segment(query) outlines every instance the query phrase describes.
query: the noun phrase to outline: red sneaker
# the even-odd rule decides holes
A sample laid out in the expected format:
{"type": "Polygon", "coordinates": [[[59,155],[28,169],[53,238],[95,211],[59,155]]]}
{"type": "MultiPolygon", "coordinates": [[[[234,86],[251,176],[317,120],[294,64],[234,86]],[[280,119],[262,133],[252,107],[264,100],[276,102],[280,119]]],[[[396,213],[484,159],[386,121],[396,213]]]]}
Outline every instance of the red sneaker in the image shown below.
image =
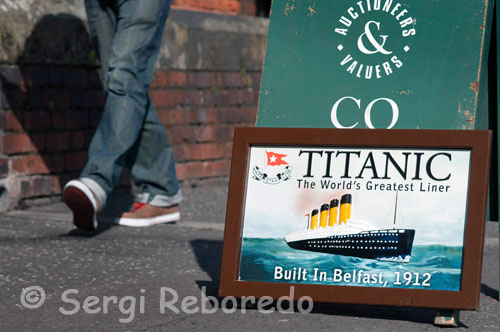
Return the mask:
{"type": "Polygon", "coordinates": [[[65,203],[73,211],[73,221],[76,226],[82,230],[91,231],[96,230],[98,225],[97,218],[101,207],[98,199],[89,187],[79,180],[73,180],[68,182],[64,188],[63,195],[65,203]]]}
{"type": "Polygon", "coordinates": [[[180,220],[180,216],[179,205],[175,205],[168,207],[162,207],[154,206],[144,203],[134,202],[131,211],[122,214],[120,218],[116,219],[115,223],[120,225],[132,227],[145,227],[163,223],[172,223],[180,220]]]}

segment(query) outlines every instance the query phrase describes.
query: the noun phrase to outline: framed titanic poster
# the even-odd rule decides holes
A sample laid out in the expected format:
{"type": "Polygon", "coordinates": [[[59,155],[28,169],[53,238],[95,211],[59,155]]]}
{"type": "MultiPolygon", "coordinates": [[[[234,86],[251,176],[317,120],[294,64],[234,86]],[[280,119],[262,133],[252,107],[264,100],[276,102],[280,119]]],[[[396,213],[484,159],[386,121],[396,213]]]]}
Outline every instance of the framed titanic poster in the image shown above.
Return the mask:
{"type": "Polygon", "coordinates": [[[489,131],[292,129],[282,128],[236,128],[235,135],[219,295],[269,297],[276,298],[289,294],[289,287],[294,286],[294,298],[306,295],[317,301],[462,309],[478,309],[491,135],[489,131]]]}

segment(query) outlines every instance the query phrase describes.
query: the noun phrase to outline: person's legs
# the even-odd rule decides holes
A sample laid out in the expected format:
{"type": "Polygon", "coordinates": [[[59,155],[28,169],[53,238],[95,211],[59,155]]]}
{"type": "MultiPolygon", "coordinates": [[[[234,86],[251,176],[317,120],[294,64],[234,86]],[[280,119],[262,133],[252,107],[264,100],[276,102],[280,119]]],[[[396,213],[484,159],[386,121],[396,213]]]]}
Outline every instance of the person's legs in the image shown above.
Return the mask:
{"type": "Polygon", "coordinates": [[[104,86],[107,93],[106,105],[100,122],[89,148],[88,161],[81,175],[81,180],[98,198],[100,206],[104,205],[107,196],[115,185],[122,170],[126,158],[131,161],[131,174],[136,184],[142,187],[148,202],[158,206],[169,206],[180,202],[181,196],[176,178],[171,147],[166,134],[151,105],[147,93],[153,74],[160,48],[162,35],[171,0],[129,0],[111,1],[85,0],[92,32],[98,45],[103,68],[104,86]],[[110,39],[110,27],[114,30],[110,39]]]}
{"type": "Polygon", "coordinates": [[[182,197],[177,180],[174,161],[173,157],[172,146],[163,126],[159,120],[155,111],[150,101],[143,129],[136,144],[130,152],[126,161],[135,184],[141,189],[142,197],[142,202],[157,206],[165,207],[177,204],[181,201],[182,197]]]}
{"type": "MultiPolygon", "coordinates": [[[[109,65],[108,65],[115,33],[117,20],[116,9],[117,8],[114,0],[85,0],[85,5],[91,36],[97,49],[101,67],[101,77],[103,84],[103,88],[106,92],[109,65]]],[[[91,228],[92,226],[81,220],[87,220],[86,216],[91,212],[86,211],[82,214],[82,210],[84,211],[85,204],[76,204],[79,200],[80,195],[76,197],[72,197],[71,193],[67,196],[66,191],[67,187],[77,186],[77,191],[85,189],[88,194],[89,190],[93,193],[88,199],[96,198],[99,208],[105,205],[107,195],[103,188],[96,182],[90,178],[84,178],[79,181],[74,180],[69,182],[65,188],[65,200],[70,207],[77,206],[73,211],[75,216],[75,224],[81,228],[91,228]]],[[[93,212],[95,218],[97,207],[93,212]]],[[[96,225],[96,220],[92,223],[96,225]]]]}
{"type": "MultiPolygon", "coordinates": [[[[97,229],[97,215],[106,201],[106,193],[93,179],[70,180],[64,187],[63,195],[65,203],[69,206],[73,213],[73,222],[78,228],[89,231],[97,229]]],[[[106,0],[85,0],[85,3],[91,36],[96,46],[100,60],[102,73],[103,85],[105,88],[108,68],[108,60],[111,52],[112,42],[116,27],[116,17],[114,1],[106,0]]]]}
{"type": "Polygon", "coordinates": [[[110,57],[114,35],[115,35],[117,17],[116,14],[116,6],[114,0],[85,0],[85,5],[91,36],[95,46],[96,46],[101,69],[101,77],[103,85],[103,89],[106,90],[109,65],[108,65],[110,57]]]}
{"type": "MultiPolygon", "coordinates": [[[[116,29],[113,40],[109,63],[109,70],[106,84],[107,98],[103,115],[89,148],[89,160],[82,173],[82,178],[91,180],[100,186],[107,196],[116,183],[124,165],[126,155],[136,145],[141,158],[134,158],[136,163],[141,163],[142,157],[153,159],[159,159],[158,153],[169,152],[161,146],[168,143],[164,140],[154,140],[154,144],[147,146],[139,141],[140,136],[158,136],[158,128],[167,137],[156,116],[147,116],[150,112],[149,100],[147,92],[152,78],[161,42],[161,38],[169,8],[170,1],[154,0],[126,1],[118,1],[116,29]],[[157,124],[150,126],[151,118],[156,119],[157,124]]],[[[140,177],[144,172],[134,171],[133,176],[135,182],[148,182],[140,177]]],[[[168,176],[168,167],[163,170],[158,167],[156,177],[168,176]]],[[[179,188],[174,186],[173,192],[164,192],[168,196],[174,196],[179,188]]],[[[166,156],[164,160],[170,160],[172,156],[166,156]]],[[[175,177],[172,181],[176,183],[175,177]]]]}
{"type": "Polygon", "coordinates": [[[141,189],[140,199],[133,205],[132,210],[123,214],[114,221],[118,224],[135,227],[149,226],[160,223],[174,222],[180,219],[180,214],[178,205],[183,198],[177,182],[176,177],[171,144],[164,130],[163,126],[158,119],[151,104],[150,104],[143,129],[135,145],[126,158],[134,181],[141,189]],[[157,142],[164,142],[158,145],[157,142]],[[176,193],[171,195],[168,193],[176,193]]]}
{"type": "MultiPolygon", "coordinates": [[[[146,115],[141,132],[133,147],[129,152],[126,159],[126,163],[129,168],[133,180],[136,185],[141,188],[142,196],[142,202],[161,207],[167,207],[180,203],[182,197],[176,177],[173,153],[171,144],[163,126],[159,120],[147,93],[156,65],[161,43],[161,38],[166,18],[170,5],[170,0],[166,0],[164,10],[165,19],[162,19],[163,25],[156,33],[158,33],[155,47],[150,56],[147,69],[140,73],[141,78],[145,85],[146,96],[147,100],[146,105],[146,115]]],[[[154,9],[153,5],[150,9],[154,9]]]]}

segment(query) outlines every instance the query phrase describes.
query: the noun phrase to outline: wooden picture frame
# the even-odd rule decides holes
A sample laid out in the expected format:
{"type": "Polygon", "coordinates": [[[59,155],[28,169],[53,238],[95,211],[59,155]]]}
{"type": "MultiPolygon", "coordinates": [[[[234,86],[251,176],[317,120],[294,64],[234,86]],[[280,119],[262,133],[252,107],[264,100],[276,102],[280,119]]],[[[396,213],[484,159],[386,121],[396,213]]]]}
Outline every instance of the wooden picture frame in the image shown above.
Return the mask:
{"type": "Polygon", "coordinates": [[[324,302],[478,310],[479,300],[491,137],[490,131],[428,130],[308,129],[303,128],[235,128],[219,290],[220,296],[281,298],[290,294],[290,287],[294,285],[294,299],[309,295],[314,301],[324,302]],[[394,208],[394,227],[379,226],[379,216],[394,208]],[[398,194],[400,207],[409,213],[405,227],[396,227],[398,194]],[[316,204],[317,208],[307,217],[306,209],[316,204]],[[355,215],[374,220],[355,221],[355,215]],[[326,202],[324,196],[341,196],[326,202]]]}

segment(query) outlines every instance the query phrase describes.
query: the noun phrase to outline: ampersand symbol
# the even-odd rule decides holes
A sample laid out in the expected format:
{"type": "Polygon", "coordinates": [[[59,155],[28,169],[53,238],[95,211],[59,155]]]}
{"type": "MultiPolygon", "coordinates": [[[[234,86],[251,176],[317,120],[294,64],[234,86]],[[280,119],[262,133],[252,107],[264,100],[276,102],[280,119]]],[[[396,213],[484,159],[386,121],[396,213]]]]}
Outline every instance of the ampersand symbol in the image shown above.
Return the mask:
{"type": "Polygon", "coordinates": [[[358,46],[359,50],[365,54],[370,54],[381,53],[387,55],[392,53],[392,51],[388,51],[384,49],[385,42],[386,44],[387,35],[379,35],[382,39],[382,43],[378,42],[373,35],[370,29],[370,24],[375,24],[379,32],[380,29],[380,22],[370,21],[366,23],[364,30],[365,31],[358,39],[358,46]],[[363,39],[366,35],[367,39],[374,48],[374,50],[368,50],[363,43],[363,39]]]}

